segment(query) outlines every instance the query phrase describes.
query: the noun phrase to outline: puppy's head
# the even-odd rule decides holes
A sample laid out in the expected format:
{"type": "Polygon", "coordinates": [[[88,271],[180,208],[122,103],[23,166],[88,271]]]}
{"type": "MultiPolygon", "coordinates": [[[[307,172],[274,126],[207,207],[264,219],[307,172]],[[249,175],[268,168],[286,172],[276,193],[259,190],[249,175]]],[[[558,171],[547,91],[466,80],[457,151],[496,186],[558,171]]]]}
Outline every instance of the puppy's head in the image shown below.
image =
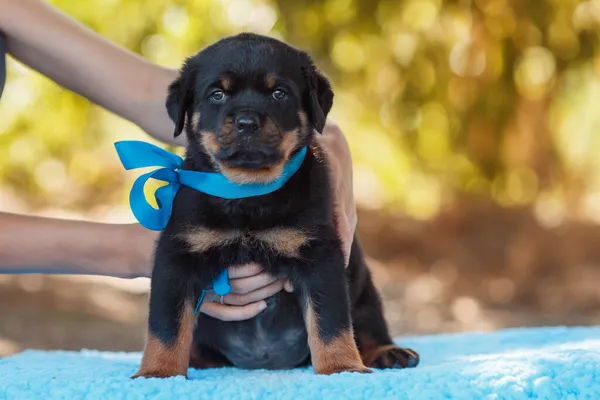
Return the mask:
{"type": "Polygon", "coordinates": [[[176,127],[174,134],[178,137],[184,130],[188,138],[188,152],[200,151],[208,154],[212,162],[229,180],[239,183],[267,183],[279,178],[285,164],[297,149],[309,143],[314,131],[322,132],[333,101],[333,94],[329,81],[318,71],[309,55],[273,38],[246,33],[224,39],[206,48],[185,62],[176,81],[170,85],[166,104],[168,112],[176,127]]]}

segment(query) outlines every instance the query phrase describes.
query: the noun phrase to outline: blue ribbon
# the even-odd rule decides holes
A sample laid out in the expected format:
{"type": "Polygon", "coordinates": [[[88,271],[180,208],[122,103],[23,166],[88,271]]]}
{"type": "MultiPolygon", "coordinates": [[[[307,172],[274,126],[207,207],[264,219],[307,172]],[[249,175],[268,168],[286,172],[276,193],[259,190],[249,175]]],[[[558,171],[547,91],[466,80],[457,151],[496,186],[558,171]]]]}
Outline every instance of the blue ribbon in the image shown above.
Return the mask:
{"type": "Polygon", "coordinates": [[[142,175],[134,182],[130,195],[130,206],[135,217],[144,227],[153,230],[161,230],[165,228],[171,216],[173,200],[181,184],[210,195],[226,199],[236,199],[266,195],[279,189],[298,171],[305,157],[307,150],[304,146],[286,165],[280,177],[271,183],[263,184],[238,184],[231,182],[220,173],[212,172],[202,172],[180,169],[183,159],[177,155],[149,143],[138,141],[121,141],[114,144],[121,161],[126,170],[148,167],[163,167],[142,175]],[[166,186],[160,187],[154,194],[158,206],[157,210],[149,204],[144,194],[144,186],[150,178],[162,181],[169,182],[166,186]]]}
{"type": "MultiPolygon", "coordinates": [[[[131,210],[140,224],[148,229],[159,231],[164,229],[167,225],[171,216],[173,201],[181,184],[210,195],[226,199],[236,199],[266,195],[280,189],[301,167],[308,149],[304,146],[286,165],[280,177],[271,183],[263,184],[238,184],[231,182],[222,174],[214,172],[201,172],[181,169],[184,160],[179,156],[149,143],[138,141],[121,141],[114,144],[121,162],[126,170],[149,167],[160,167],[160,168],[142,175],[136,179],[131,190],[129,198],[131,210]],[[149,204],[144,193],[144,186],[149,179],[164,181],[168,184],[159,188],[154,193],[158,209],[149,204]]],[[[222,298],[231,291],[227,268],[213,280],[213,290],[203,290],[193,314],[197,313],[206,292],[211,291],[222,298]]]]}

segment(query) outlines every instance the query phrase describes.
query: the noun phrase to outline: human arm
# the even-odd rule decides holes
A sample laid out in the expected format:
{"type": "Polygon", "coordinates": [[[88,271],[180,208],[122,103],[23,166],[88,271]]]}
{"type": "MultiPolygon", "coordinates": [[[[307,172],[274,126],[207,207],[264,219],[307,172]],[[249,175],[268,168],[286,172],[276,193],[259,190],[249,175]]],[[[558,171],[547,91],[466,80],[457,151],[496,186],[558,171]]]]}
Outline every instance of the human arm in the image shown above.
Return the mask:
{"type": "Polygon", "coordinates": [[[60,85],[78,94],[136,124],[156,139],[173,144],[185,145],[184,138],[176,139],[172,136],[173,124],[167,114],[164,103],[169,83],[176,78],[177,71],[159,66],[130,51],[115,45],[45,2],[40,0],[0,0],[0,30],[5,33],[7,49],[10,55],[33,69],[42,73],[60,85]]]}
{"type": "Polygon", "coordinates": [[[0,273],[45,273],[102,275],[126,278],[149,276],[152,251],[156,237],[156,233],[142,228],[138,225],[118,224],[107,224],[20,215],[0,212],[0,273]]]}
{"type": "MultiPolygon", "coordinates": [[[[137,224],[107,224],[20,215],[0,212],[0,273],[40,273],[100,275],[127,278],[149,277],[151,273],[152,255],[157,233],[146,229],[137,224]]],[[[264,299],[278,292],[287,285],[287,290],[291,291],[289,284],[268,275],[257,264],[253,264],[229,269],[232,293],[225,297],[224,304],[207,302],[202,305],[201,311],[216,318],[224,320],[239,320],[251,318],[261,311],[265,306],[264,299]]]]}

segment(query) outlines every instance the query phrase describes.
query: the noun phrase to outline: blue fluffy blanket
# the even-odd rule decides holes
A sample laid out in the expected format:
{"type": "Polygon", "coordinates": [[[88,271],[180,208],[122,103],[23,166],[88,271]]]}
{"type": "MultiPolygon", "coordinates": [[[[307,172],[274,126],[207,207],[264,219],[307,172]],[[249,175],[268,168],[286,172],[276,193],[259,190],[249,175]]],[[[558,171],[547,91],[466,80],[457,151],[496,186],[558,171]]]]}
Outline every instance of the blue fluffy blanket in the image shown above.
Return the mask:
{"type": "Polygon", "coordinates": [[[421,363],[417,368],[408,370],[378,370],[372,374],[343,373],[331,376],[317,376],[308,368],[285,371],[241,370],[233,368],[202,370],[189,370],[189,380],[183,378],[130,380],[129,376],[135,372],[140,359],[140,353],[109,353],[85,350],[80,352],[48,352],[31,350],[0,360],[0,399],[278,399],[452,399],[600,399],[600,327],[587,328],[547,328],[506,330],[492,333],[425,336],[402,339],[401,344],[414,348],[421,354],[421,363]]]}

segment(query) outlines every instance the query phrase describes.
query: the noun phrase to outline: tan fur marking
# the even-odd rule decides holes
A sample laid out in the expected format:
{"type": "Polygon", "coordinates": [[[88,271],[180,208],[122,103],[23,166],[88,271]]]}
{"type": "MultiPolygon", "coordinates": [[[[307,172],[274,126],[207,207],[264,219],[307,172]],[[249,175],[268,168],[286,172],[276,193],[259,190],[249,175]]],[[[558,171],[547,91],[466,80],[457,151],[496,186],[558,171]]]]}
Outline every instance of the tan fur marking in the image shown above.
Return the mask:
{"type": "Polygon", "coordinates": [[[253,234],[256,239],[266,245],[271,249],[281,255],[288,257],[295,258],[299,258],[299,251],[302,246],[308,243],[310,239],[308,235],[299,230],[291,228],[275,228],[270,230],[260,231],[253,234]]]}
{"type": "Polygon", "coordinates": [[[295,128],[295,130],[284,133],[281,143],[279,146],[280,149],[284,155],[284,159],[287,161],[291,154],[298,144],[297,141],[299,130],[295,128]]]}
{"type": "Polygon", "coordinates": [[[223,147],[227,147],[234,143],[238,138],[233,127],[233,122],[230,117],[223,124],[221,131],[217,137],[211,132],[202,132],[202,144],[211,158],[213,163],[218,167],[228,180],[240,184],[269,183],[279,178],[292,152],[297,146],[298,129],[288,132],[281,133],[278,127],[271,119],[267,119],[261,131],[260,136],[261,141],[266,145],[278,145],[284,157],[281,162],[271,167],[266,168],[249,170],[226,166],[216,161],[214,155],[223,147]]]}
{"type": "Polygon", "coordinates": [[[283,170],[283,165],[272,168],[268,168],[255,170],[249,170],[224,166],[225,165],[220,165],[221,171],[229,181],[241,184],[264,183],[269,183],[277,179],[281,174],[283,170]]]}
{"type": "Polygon", "coordinates": [[[229,167],[224,165],[220,165],[220,169],[227,178],[232,181],[240,184],[263,183],[269,183],[277,179],[281,174],[285,164],[289,159],[291,153],[295,148],[297,144],[297,130],[282,133],[275,123],[268,117],[260,133],[260,140],[266,145],[274,145],[278,143],[280,150],[282,151],[283,157],[281,162],[269,168],[250,170],[229,167]]]}
{"type": "Polygon", "coordinates": [[[188,244],[190,251],[202,253],[212,248],[222,247],[230,244],[237,240],[247,246],[254,246],[259,245],[271,250],[283,256],[294,258],[299,258],[299,249],[310,241],[310,237],[305,233],[297,229],[289,228],[275,228],[267,230],[250,232],[245,233],[233,230],[227,231],[212,230],[204,227],[196,227],[185,233],[177,235],[188,244]]]}
{"type": "Polygon", "coordinates": [[[218,135],[210,131],[201,131],[201,143],[206,151],[214,163],[214,155],[221,150],[222,146],[226,148],[235,142],[238,138],[233,126],[233,120],[229,117],[225,119],[218,135]]]}
{"type": "MultiPolygon", "coordinates": [[[[248,170],[240,168],[230,167],[224,165],[220,165],[221,172],[231,181],[240,184],[269,183],[280,177],[287,159],[285,156],[283,161],[271,167],[267,168],[248,170]]],[[[265,145],[274,144],[280,140],[281,134],[279,129],[270,118],[267,118],[260,132],[260,138],[265,145]]]]}
{"type": "Polygon", "coordinates": [[[276,79],[274,75],[268,74],[266,77],[265,82],[268,89],[274,89],[276,84],[276,79]]]}
{"type": "Polygon", "coordinates": [[[259,138],[261,145],[270,146],[277,146],[281,142],[283,135],[280,129],[276,123],[269,117],[267,117],[262,125],[261,130],[259,134],[259,138]]]}
{"type": "Polygon", "coordinates": [[[184,240],[188,244],[191,251],[201,253],[215,247],[221,247],[230,244],[240,237],[241,233],[237,231],[223,231],[213,230],[202,227],[196,227],[189,231],[178,235],[178,237],[184,240]]]}
{"type": "Polygon", "coordinates": [[[232,84],[231,80],[225,77],[222,77],[220,80],[221,87],[226,91],[230,90],[231,88],[231,84],[232,84]]]}
{"type": "Polygon", "coordinates": [[[180,375],[186,376],[189,363],[193,331],[196,321],[191,304],[187,302],[181,311],[180,326],[176,339],[172,346],[167,347],[162,344],[159,339],[150,333],[148,333],[147,337],[140,369],[132,378],[143,377],[170,377],[180,375]]]}
{"type": "Polygon", "coordinates": [[[202,145],[207,151],[212,158],[212,154],[217,153],[220,149],[220,147],[213,133],[208,131],[202,131],[201,134],[201,141],[202,145]]]}
{"type": "MultiPolygon", "coordinates": [[[[297,128],[296,130],[283,133],[283,137],[279,145],[280,150],[284,156],[281,162],[272,167],[268,168],[252,170],[247,170],[239,168],[234,168],[221,165],[220,166],[221,171],[230,181],[241,184],[262,183],[269,183],[280,177],[285,165],[289,159],[292,152],[296,147],[297,143],[297,128]]],[[[273,132],[263,136],[263,140],[267,141],[272,140],[273,132]]]]}
{"type": "Polygon", "coordinates": [[[218,136],[218,140],[221,146],[228,147],[238,140],[238,136],[234,128],[234,123],[232,117],[227,117],[224,121],[221,127],[221,130],[218,136]]]}
{"type": "Polygon", "coordinates": [[[324,343],[320,338],[318,325],[318,321],[313,310],[312,305],[309,304],[306,313],[306,323],[308,334],[308,338],[313,368],[317,374],[331,375],[330,374],[347,371],[366,373],[371,371],[363,365],[351,330],[342,333],[328,343],[324,343]]]}
{"type": "Polygon", "coordinates": [[[307,114],[303,111],[299,111],[298,114],[301,124],[301,125],[303,128],[307,128],[308,126],[308,118],[307,114]]]}
{"type": "Polygon", "coordinates": [[[195,111],[192,115],[192,129],[194,130],[198,130],[200,122],[200,119],[201,115],[199,111],[195,111]]]}

